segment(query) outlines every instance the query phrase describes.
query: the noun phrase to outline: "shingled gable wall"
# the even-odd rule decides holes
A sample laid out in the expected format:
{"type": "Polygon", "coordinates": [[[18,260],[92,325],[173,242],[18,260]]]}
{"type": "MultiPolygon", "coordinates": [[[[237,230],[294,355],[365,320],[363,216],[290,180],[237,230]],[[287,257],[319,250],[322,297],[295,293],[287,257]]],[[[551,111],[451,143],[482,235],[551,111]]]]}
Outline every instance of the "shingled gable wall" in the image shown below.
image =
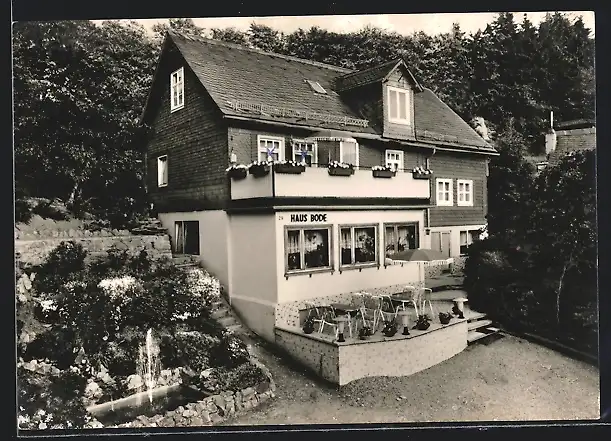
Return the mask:
{"type": "Polygon", "coordinates": [[[381,110],[384,123],[384,127],[383,132],[385,137],[409,140],[414,140],[414,92],[407,75],[400,66],[392,73],[384,84],[380,92],[382,95],[383,106],[381,110]],[[410,125],[397,124],[389,121],[388,86],[409,90],[409,116],[411,121],[410,125]]]}
{"type": "Polygon", "coordinates": [[[207,208],[220,208],[229,195],[229,186],[225,170],[229,162],[227,128],[219,110],[197,78],[186,64],[174,45],[170,44],[158,73],[158,79],[163,87],[161,97],[152,123],[153,133],[148,145],[147,168],[147,182],[150,195],[158,211],[189,211],[207,208]],[[184,108],[171,113],[170,108],[169,89],[170,73],[184,66],[185,93],[184,108]],[[168,186],[159,188],[157,184],[157,158],[162,155],[168,155],[168,186]]]}
{"type": "Polygon", "coordinates": [[[434,174],[431,180],[431,192],[430,227],[465,225],[480,225],[486,223],[487,205],[487,192],[486,159],[484,155],[471,155],[440,151],[437,152],[429,158],[429,165],[434,174]],[[436,193],[435,182],[437,178],[453,179],[453,194],[454,206],[436,206],[436,193]],[[474,205],[470,207],[456,206],[457,196],[457,179],[468,179],[473,180],[474,190],[474,205]]]}

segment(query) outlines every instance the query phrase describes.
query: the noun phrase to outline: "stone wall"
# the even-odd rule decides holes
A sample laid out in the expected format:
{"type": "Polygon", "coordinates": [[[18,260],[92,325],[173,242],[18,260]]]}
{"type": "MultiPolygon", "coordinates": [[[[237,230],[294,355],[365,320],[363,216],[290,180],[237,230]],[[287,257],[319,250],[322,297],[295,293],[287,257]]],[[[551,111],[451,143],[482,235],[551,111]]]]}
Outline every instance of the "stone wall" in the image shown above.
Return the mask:
{"type": "Polygon", "coordinates": [[[127,249],[130,254],[136,254],[145,249],[151,257],[156,258],[166,257],[171,258],[172,254],[169,235],[134,235],[127,232],[95,232],[76,230],[69,231],[55,231],[43,235],[39,232],[35,232],[21,235],[16,234],[15,241],[15,251],[19,260],[27,264],[41,264],[49,253],[63,242],[73,241],[81,244],[88,253],[89,260],[105,255],[113,245],[121,249],[127,249]]]}

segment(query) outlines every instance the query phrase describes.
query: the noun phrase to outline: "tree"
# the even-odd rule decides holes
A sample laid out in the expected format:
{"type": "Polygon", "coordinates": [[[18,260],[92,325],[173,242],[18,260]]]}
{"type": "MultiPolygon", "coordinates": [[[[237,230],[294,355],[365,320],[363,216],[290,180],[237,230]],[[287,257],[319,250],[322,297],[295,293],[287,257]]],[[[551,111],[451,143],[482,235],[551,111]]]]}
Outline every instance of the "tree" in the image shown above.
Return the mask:
{"type": "Polygon", "coordinates": [[[578,279],[580,287],[573,295],[573,300],[579,301],[587,298],[590,302],[596,298],[597,225],[596,220],[596,187],[595,180],[596,168],[594,151],[582,151],[565,156],[558,165],[548,167],[541,173],[536,182],[536,196],[530,220],[532,231],[529,238],[534,245],[535,264],[540,269],[546,269],[539,275],[555,281],[555,295],[556,323],[560,324],[561,295],[565,291],[567,279],[578,279]]]}
{"type": "Polygon", "coordinates": [[[526,162],[523,155],[526,148],[526,144],[522,135],[516,130],[511,118],[508,123],[499,132],[495,141],[495,146],[500,154],[492,159],[489,166],[488,189],[488,229],[490,236],[494,238],[507,247],[514,247],[524,242],[528,229],[528,221],[529,201],[531,196],[533,169],[531,165],[526,162]]]}
{"type": "Polygon", "coordinates": [[[248,41],[252,47],[269,52],[279,53],[281,54],[285,52],[285,48],[284,35],[268,26],[257,24],[253,22],[250,26],[248,32],[247,30],[248,41]]]}
{"type": "Polygon", "coordinates": [[[211,29],[212,34],[212,38],[218,40],[241,45],[248,47],[249,45],[247,36],[244,32],[240,31],[232,27],[223,29],[215,28],[211,29]]]}
{"type": "Polygon", "coordinates": [[[73,206],[87,204],[102,208],[96,201],[110,190],[116,199],[124,198],[137,200],[144,206],[146,202],[142,197],[143,186],[137,174],[140,167],[136,161],[141,156],[146,128],[140,125],[139,116],[147,95],[158,48],[147,36],[144,28],[133,22],[105,21],[99,27],[88,21],[64,22],[18,23],[14,26],[15,178],[17,185],[33,195],[60,199],[73,206]],[[117,177],[125,172],[131,173],[139,184],[128,188],[112,186],[117,177]]]}
{"type": "Polygon", "coordinates": [[[189,36],[200,37],[204,37],[206,30],[203,28],[199,27],[189,18],[169,18],[168,24],[162,23],[155,23],[152,28],[154,35],[154,39],[159,45],[162,42],[167,31],[173,31],[189,36]]]}

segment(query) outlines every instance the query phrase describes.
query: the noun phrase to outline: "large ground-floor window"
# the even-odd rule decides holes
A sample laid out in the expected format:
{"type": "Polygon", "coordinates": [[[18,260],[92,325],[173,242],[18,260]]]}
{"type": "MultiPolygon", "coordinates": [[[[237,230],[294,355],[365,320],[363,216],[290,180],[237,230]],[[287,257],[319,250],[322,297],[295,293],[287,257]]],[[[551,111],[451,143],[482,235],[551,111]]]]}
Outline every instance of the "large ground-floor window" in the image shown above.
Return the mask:
{"type": "Polygon", "coordinates": [[[391,259],[393,254],[409,249],[418,249],[419,245],[418,222],[412,223],[384,224],[385,238],[385,256],[391,259]]]}
{"type": "Polygon", "coordinates": [[[347,266],[376,263],[378,259],[377,228],[375,225],[367,225],[363,226],[340,226],[340,266],[347,266]]]}
{"type": "Polygon", "coordinates": [[[331,226],[311,226],[313,227],[287,228],[285,236],[285,260],[287,273],[317,269],[324,269],[332,267],[331,252],[331,226]]]}
{"type": "Polygon", "coordinates": [[[460,254],[465,255],[469,246],[475,241],[479,240],[479,230],[469,230],[467,231],[460,231],[460,238],[459,236],[460,244],[460,254]]]}

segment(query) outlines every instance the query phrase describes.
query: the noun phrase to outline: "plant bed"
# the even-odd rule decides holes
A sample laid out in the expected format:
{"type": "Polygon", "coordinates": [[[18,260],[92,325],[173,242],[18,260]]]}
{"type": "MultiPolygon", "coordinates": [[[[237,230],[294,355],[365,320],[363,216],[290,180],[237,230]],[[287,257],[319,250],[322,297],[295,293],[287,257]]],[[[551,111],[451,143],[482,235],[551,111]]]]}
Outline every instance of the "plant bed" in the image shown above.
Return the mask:
{"type": "Polygon", "coordinates": [[[305,172],[305,165],[291,162],[285,163],[275,163],[273,167],[275,172],[282,174],[300,174],[305,172]]]}

